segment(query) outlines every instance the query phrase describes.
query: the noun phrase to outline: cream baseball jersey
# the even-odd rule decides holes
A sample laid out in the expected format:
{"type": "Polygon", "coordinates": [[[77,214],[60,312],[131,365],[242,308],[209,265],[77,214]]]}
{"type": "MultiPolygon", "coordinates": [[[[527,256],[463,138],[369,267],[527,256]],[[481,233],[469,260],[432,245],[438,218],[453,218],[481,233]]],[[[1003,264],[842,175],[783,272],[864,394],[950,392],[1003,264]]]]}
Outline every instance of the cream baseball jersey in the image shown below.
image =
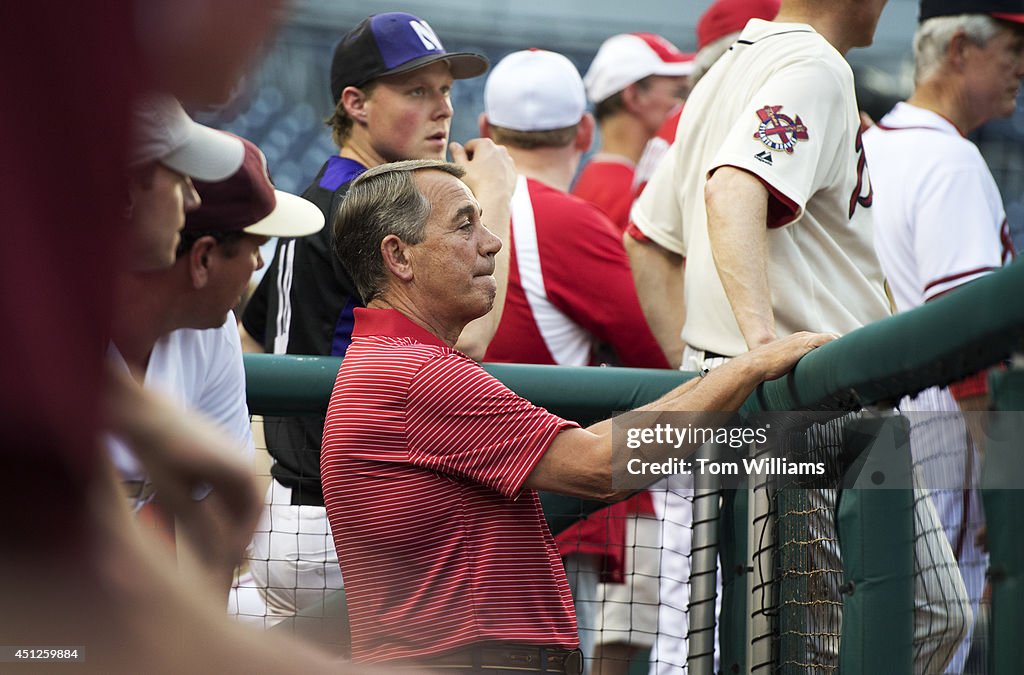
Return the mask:
{"type": "Polygon", "coordinates": [[[695,87],[682,113],[678,142],[670,150],[631,212],[632,223],[653,242],[686,257],[685,290],[687,321],[681,336],[690,346],[732,356],[747,350],[718,275],[709,241],[703,189],[709,175],[722,166],[734,166],[756,175],[770,191],[767,222],[769,251],[768,274],[777,329],[780,336],[801,330],[829,331],[842,334],[890,314],[882,274],[872,244],[872,192],[862,145],[851,69],[841,55],[810,26],[752,20],[736,42],[695,87]]]}

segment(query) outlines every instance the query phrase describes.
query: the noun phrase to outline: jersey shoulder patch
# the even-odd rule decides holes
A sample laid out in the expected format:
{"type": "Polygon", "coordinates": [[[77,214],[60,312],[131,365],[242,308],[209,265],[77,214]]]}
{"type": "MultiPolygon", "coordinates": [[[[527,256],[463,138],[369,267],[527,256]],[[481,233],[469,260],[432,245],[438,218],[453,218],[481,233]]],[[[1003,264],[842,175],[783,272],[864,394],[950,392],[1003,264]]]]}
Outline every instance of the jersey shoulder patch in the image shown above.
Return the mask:
{"type": "Polygon", "coordinates": [[[782,112],[783,106],[775,105],[767,105],[756,111],[758,122],[758,127],[752,138],[759,140],[770,150],[793,155],[798,142],[810,140],[807,127],[802,121],[799,115],[792,117],[782,112]]]}

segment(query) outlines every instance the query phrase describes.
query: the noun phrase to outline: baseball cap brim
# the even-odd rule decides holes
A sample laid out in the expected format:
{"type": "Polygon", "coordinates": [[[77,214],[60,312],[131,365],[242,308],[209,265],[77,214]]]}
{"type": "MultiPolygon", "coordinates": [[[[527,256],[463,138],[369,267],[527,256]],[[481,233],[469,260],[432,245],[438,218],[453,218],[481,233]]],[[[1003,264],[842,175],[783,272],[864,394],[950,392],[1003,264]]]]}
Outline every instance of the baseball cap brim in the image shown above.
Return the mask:
{"type": "Polygon", "coordinates": [[[451,52],[442,54],[429,54],[412,60],[380,74],[379,77],[404,73],[433,64],[438,61],[448,61],[450,73],[453,79],[469,79],[483,74],[489,66],[489,61],[481,55],[467,52],[451,52]]]}
{"type": "Polygon", "coordinates": [[[306,236],[320,231],[325,226],[325,217],[317,206],[305,199],[279,190],[274,190],[276,206],[270,214],[256,223],[244,229],[246,233],[263,236],[292,238],[306,236]]]}
{"type": "Polygon", "coordinates": [[[997,12],[989,14],[994,18],[1006,21],[1020,24],[1024,24],[1024,13],[1009,13],[997,12]]]}
{"type": "Polygon", "coordinates": [[[238,139],[189,120],[190,130],[187,141],[178,148],[159,158],[160,163],[180,173],[202,181],[212,182],[226,179],[238,170],[244,160],[244,147],[238,139]]]}
{"type": "Polygon", "coordinates": [[[688,54],[688,60],[684,61],[671,62],[665,63],[657,67],[652,74],[659,76],[689,76],[695,71],[695,62],[693,58],[694,54],[688,54]]]}

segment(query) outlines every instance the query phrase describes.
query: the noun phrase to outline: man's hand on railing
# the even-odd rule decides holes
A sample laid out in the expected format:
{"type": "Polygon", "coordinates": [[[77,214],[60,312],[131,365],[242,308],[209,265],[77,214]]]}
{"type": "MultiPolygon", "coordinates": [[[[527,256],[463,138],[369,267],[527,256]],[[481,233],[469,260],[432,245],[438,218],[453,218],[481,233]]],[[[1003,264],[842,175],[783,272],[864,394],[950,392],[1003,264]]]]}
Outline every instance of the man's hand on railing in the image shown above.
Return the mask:
{"type": "Polygon", "coordinates": [[[814,349],[839,337],[832,333],[822,333],[800,332],[789,336],[772,341],[737,357],[734,361],[743,361],[757,373],[762,381],[775,379],[790,371],[801,358],[814,349]]]}

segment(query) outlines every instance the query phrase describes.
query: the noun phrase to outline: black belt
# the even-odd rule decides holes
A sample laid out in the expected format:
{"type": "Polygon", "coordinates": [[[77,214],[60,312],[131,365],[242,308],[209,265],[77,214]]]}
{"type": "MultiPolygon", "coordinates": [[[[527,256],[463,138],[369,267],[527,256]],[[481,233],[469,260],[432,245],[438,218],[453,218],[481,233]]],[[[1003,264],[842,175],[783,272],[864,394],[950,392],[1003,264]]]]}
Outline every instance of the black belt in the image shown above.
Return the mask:
{"type": "Polygon", "coordinates": [[[710,359],[723,358],[727,359],[734,358],[721,354],[708,350],[701,350],[695,348],[696,351],[702,351],[705,359],[710,359]]]}
{"type": "Polygon", "coordinates": [[[279,484],[291,489],[290,505],[299,506],[310,506],[325,507],[325,504],[322,492],[322,488],[315,488],[311,486],[300,487],[290,486],[275,478],[279,484]]]}
{"type": "Polygon", "coordinates": [[[583,660],[582,651],[578,649],[571,650],[555,647],[492,643],[472,646],[438,656],[415,658],[413,666],[418,668],[484,671],[508,669],[528,672],[555,673],[566,675],[581,675],[583,671],[583,660]]]}

